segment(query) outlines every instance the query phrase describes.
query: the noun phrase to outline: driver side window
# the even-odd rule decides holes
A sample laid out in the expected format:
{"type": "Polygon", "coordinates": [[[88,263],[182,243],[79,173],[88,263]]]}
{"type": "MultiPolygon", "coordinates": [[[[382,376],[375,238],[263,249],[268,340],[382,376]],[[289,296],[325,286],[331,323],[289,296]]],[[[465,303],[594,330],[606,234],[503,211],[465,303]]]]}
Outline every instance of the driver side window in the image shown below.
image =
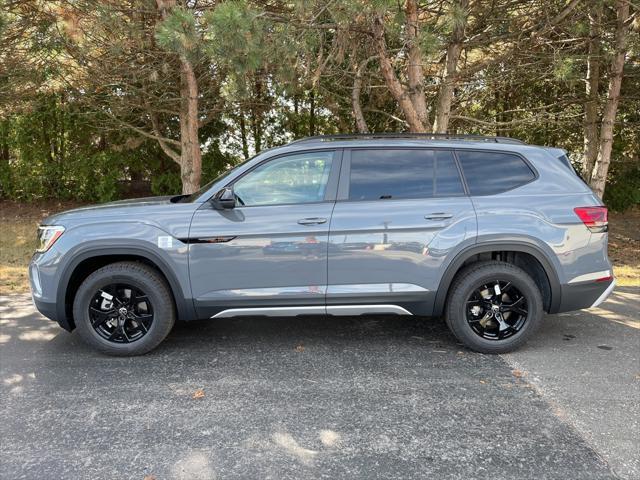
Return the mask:
{"type": "Polygon", "coordinates": [[[262,164],[238,180],[234,185],[234,193],[239,206],[255,206],[310,203],[323,201],[334,154],[333,152],[321,151],[323,152],[309,152],[285,156],[262,164]]]}

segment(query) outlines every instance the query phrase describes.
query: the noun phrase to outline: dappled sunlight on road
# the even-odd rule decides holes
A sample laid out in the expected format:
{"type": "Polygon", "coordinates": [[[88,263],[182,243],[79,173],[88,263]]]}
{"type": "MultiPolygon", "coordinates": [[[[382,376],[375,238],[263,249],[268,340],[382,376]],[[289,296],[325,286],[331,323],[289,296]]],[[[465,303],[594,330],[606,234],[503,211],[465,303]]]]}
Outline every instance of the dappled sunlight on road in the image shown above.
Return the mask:
{"type": "Polygon", "coordinates": [[[209,452],[195,451],[187,454],[175,463],[171,470],[173,480],[214,480],[217,478],[214,472],[211,464],[209,452]]]}
{"type": "Polygon", "coordinates": [[[34,342],[46,342],[55,338],[58,334],[63,333],[58,324],[38,314],[35,320],[25,321],[28,317],[33,317],[35,308],[33,305],[31,298],[28,294],[13,294],[12,296],[0,296],[0,349],[5,344],[9,343],[12,337],[22,341],[34,342]]]}
{"type": "Polygon", "coordinates": [[[32,382],[36,377],[35,371],[23,374],[14,373],[8,375],[2,379],[3,388],[8,389],[9,393],[14,394],[21,394],[24,392],[26,384],[32,382]]]}
{"type": "Polygon", "coordinates": [[[319,435],[320,439],[323,445],[327,447],[334,447],[339,445],[341,438],[340,434],[331,430],[320,430],[319,435]]]}
{"type": "Polygon", "coordinates": [[[301,446],[290,433],[275,432],[272,436],[273,442],[285,452],[305,464],[310,464],[319,452],[315,450],[308,449],[301,446]]]}
{"type": "Polygon", "coordinates": [[[617,287],[613,295],[609,297],[606,302],[595,308],[590,309],[589,311],[607,320],[629,327],[636,329],[640,329],[640,296],[639,289],[631,287],[617,287]]]}

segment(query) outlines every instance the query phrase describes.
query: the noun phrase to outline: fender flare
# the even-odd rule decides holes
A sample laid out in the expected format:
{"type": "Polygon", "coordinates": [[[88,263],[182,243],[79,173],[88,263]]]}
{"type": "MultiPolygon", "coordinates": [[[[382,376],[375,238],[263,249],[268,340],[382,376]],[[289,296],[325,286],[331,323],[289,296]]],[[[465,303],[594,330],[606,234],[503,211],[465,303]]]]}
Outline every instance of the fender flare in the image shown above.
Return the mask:
{"type": "Polygon", "coordinates": [[[551,291],[551,297],[549,313],[554,313],[558,311],[560,305],[561,295],[561,285],[555,268],[545,252],[537,246],[527,242],[501,242],[489,242],[473,245],[464,249],[456,255],[447,267],[438,287],[434,303],[433,316],[439,316],[443,314],[446,300],[451,284],[455,276],[464,263],[470,258],[478,254],[496,251],[512,251],[526,253],[532,255],[542,266],[548,279],[551,291]]]}
{"type": "Polygon", "coordinates": [[[170,266],[161,256],[149,249],[138,246],[132,246],[122,247],[114,246],[112,247],[101,247],[84,249],[75,255],[65,267],[61,275],[56,300],[57,318],[61,326],[68,330],[72,329],[71,319],[66,309],[66,297],[72,275],[80,263],[94,257],[114,255],[121,255],[142,257],[155,265],[161,272],[167,280],[176,305],[178,319],[191,320],[195,318],[194,303],[185,297],[179,282],[170,266]]]}

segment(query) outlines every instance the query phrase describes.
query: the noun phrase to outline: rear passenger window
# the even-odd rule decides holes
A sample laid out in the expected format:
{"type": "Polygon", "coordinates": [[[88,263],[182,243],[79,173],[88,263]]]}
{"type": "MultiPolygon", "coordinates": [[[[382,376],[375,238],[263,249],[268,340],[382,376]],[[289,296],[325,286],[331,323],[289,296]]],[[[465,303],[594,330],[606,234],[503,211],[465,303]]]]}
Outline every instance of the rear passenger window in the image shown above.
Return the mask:
{"type": "Polygon", "coordinates": [[[534,173],[521,157],[516,155],[498,152],[464,151],[460,149],[457,153],[469,190],[471,195],[489,195],[507,191],[529,182],[535,178],[534,173]]]}
{"type": "Polygon", "coordinates": [[[396,149],[392,150],[377,149],[373,150],[352,150],[351,157],[349,200],[368,200],[412,198],[425,198],[437,196],[455,196],[464,194],[462,183],[452,153],[448,151],[415,149],[409,150],[396,149]]]}

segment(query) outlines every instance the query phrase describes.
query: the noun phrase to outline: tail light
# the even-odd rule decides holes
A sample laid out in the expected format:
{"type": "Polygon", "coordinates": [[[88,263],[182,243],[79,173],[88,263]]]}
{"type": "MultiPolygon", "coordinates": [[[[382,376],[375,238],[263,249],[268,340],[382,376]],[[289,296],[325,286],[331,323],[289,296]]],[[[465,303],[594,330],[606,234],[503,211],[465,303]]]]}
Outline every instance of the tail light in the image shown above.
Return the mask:
{"type": "Polygon", "coordinates": [[[598,233],[607,232],[608,228],[608,215],[607,208],[598,206],[599,207],[577,207],[573,210],[591,232],[598,233]]]}

